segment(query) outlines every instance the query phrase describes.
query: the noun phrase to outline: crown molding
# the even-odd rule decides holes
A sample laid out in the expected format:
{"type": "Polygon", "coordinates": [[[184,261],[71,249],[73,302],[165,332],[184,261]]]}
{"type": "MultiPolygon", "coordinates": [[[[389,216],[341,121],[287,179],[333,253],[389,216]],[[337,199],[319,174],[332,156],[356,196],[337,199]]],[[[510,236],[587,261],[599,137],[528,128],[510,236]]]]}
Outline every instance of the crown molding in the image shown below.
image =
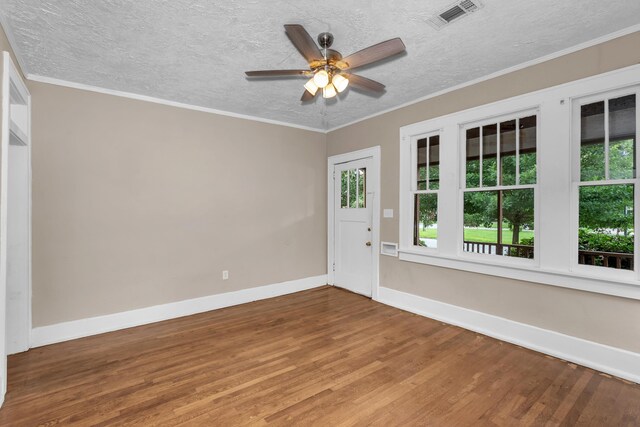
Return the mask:
{"type": "Polygon", "coordinates": [[[191,110],[230,117],[298,129],[326,134],[325,130],[286,122],[221,110],[189,104],[143,95],[93,86],[34,74],[28,74],[24,76],[31,81],[49,84],[87,91],[131,99],[165,105],[178,108],[191,110]]]}

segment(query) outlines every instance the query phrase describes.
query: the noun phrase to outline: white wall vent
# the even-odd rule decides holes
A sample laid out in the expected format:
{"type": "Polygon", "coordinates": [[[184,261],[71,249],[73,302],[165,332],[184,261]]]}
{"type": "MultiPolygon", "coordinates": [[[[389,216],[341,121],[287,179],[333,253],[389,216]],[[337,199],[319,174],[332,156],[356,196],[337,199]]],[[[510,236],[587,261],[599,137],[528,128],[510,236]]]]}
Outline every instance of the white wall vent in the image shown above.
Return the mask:
{"type": "Polygon", "coordinates": [[[428,23],[436,29],[440,29],[449,24],[469,14],[478,10],[484,6],[479,0],[460,0],[443,9],[439,12],[427,20],[428,23]]]}

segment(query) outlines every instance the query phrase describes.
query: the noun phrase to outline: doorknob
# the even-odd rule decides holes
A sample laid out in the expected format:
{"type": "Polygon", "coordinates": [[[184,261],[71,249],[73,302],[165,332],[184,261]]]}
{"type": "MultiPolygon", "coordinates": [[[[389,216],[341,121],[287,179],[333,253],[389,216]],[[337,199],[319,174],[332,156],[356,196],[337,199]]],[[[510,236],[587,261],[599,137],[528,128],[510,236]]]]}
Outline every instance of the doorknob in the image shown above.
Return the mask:
{"type": "Polygon", "coordinates": [[[371,242],[369,241],[364,244],[367,246],[371,246],[371,242]]]}

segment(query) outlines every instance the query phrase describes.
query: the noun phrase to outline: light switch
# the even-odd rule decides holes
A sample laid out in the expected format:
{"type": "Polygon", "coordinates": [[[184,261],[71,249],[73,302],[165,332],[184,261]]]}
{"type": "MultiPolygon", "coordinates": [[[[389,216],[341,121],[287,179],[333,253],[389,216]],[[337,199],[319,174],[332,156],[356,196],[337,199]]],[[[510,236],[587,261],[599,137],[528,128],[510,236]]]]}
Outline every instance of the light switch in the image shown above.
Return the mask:
{"type": "Polygon", "coordinates": [[[383,212],[383,217],[386,218],[393,218],[394,214],[394,213],[393,209],[384,209],[383,212]]]}

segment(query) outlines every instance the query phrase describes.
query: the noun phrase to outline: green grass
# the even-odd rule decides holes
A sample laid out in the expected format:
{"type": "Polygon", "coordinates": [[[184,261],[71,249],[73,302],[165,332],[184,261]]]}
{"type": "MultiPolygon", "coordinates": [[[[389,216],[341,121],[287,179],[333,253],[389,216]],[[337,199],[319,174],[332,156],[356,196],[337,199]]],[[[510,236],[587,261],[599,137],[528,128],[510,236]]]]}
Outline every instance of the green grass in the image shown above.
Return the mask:
{"type": "MultiPolygon", "coordinates": [[[[464,240],[469,241],[488,243],[497,243],[497,229],[464,228],[464,240]]],[[[436,238],[437,229],[427,229],[425,230],[420,230],[420,238],[436,238]]],[[[512,231],[507,229],[503,230],[503,243],[512,243],[512,231]]],[[[534,232],[530,230],[520,230],[520,240],[534,237],[534,232]]]]}

